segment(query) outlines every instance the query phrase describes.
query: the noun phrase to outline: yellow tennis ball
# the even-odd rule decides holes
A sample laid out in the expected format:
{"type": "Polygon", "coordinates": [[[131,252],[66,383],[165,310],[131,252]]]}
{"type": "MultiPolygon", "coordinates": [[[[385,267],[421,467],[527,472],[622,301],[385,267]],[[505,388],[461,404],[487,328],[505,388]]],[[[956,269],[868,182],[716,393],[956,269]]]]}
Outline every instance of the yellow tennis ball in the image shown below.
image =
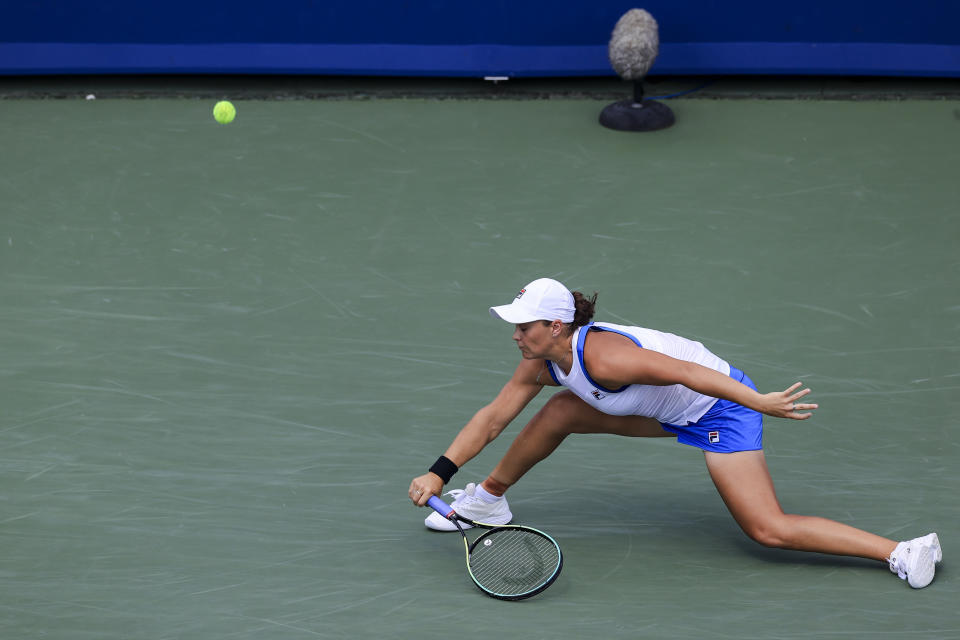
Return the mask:
{"type": "Polygon", "coordinates": [[[213,114],[216,121],[221,124],[227,124],[233,121],[236,115],[236,109],[232,103],[228,101],[220,101],[215,104],[213,111],[213,114]]]}

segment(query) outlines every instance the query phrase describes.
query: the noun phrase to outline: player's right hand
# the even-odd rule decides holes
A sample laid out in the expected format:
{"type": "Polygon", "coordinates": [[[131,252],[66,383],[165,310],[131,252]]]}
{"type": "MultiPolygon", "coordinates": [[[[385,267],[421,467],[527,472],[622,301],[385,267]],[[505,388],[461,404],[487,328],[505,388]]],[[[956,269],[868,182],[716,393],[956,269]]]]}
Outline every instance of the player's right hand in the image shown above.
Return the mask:
{"type": "Polygon", "coordinates": [[[437,475],[431,472],[429,472],[421,476],[414,478],[411,482],[408,492],[408,496],[414,504],[421,507],[425,505],[431,496],[438,495],[442,492],[444,481],[437,475]]]}

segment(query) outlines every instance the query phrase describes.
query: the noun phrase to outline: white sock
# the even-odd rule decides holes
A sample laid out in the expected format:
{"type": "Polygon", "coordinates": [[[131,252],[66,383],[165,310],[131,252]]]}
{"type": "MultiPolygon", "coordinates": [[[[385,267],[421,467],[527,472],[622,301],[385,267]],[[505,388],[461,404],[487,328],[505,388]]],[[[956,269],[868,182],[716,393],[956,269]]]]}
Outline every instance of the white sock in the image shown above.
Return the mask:
{"type": "Polygon", "coordinates": [[[902,573],[898,561],[902,555],[906,555],[909,544],[908,542],[899,542],[897,546],[890,556],[887,561],[889,565],[891,572],[896,573],[901,579],[905,578],[906,574],[902,573]]]}
{"type": "Polygon", "coordinates": [[[495,496],[491,494],[484,489],[482,485],[477,485],[475,491],[475,497],[479,498],[482,502],[490,504],[494,503],[502,499],[502,496],[495,496]]]}
{"type": "Polygon", "coordinates": [[[901,555],[906,553],[906,551],[909,546],[909,541],[902,541],[897,544],[897,546],[891,554],[891,559],[895,560],[901,556],[901,555]]]}

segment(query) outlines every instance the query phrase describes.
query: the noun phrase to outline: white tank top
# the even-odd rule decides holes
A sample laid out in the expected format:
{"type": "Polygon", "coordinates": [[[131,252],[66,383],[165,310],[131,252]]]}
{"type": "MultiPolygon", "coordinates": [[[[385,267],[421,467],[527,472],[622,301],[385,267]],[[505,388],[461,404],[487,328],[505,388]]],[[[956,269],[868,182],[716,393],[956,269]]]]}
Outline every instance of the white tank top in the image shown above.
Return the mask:
{"type": "Polygon", "coordinates": [[[662,353],[677,359],[696,363],[729,375],[730,365],[712,353],[700,343],[682,337],[645,328],[603,323],[591,323],[576,330],[571,338],[574,358],[568,375],[555,363],[548,361],[550,373],[558,384],[565,386],[590,405],[606,414],[647,416],[670,425],[685,426],[698,420],[713,406],[717,399],[698,393],[680,384],[667,386],[632,384],[616,389],[607,389],[592,380],[584,365],[583,345],[588,331],[609,331],[630,337],[638,347],[662,353]]]}

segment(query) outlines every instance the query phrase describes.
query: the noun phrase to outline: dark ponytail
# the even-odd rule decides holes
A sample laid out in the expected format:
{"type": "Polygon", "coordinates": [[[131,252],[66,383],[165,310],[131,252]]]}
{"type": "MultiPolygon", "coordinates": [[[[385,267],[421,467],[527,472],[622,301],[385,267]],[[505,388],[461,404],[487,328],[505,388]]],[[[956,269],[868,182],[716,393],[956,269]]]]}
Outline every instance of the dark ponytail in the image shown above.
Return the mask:
{"type": "MultiPolygon", "coordinates": [[[[578,291],[571,292],[574,299],[575,313],[573,321],[568,323],[564,324],[564,335],[571,335],[579,327],[589,324],[594,316],[596,303],[598,295],[596,292],[589,298],[578,291]]],[[[540,321],[546,326],[553,323],[547,320],[540,321]]]]}
{"type": "Polygon", "coordinates": [[[583,326],[589,323],[592,319],[594,315],[596,302],[598,295],[595,291],[592,297],[587,297],[579,291],[572,291],[575,303],[575,317],[571,324],[573,328],[583,326]]]}

